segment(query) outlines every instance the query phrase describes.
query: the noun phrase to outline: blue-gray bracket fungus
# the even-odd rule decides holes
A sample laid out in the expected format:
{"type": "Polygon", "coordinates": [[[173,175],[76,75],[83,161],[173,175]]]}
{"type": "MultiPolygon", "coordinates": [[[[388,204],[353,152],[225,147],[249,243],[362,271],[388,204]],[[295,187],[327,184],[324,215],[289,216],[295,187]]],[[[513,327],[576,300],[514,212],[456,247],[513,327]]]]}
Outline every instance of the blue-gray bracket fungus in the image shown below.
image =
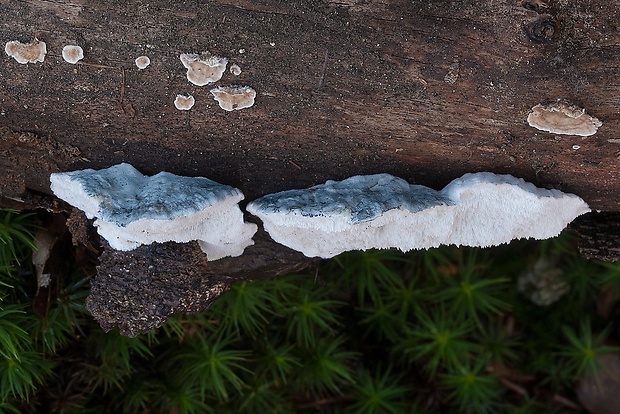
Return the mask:
{"type": "Polygon", "coordinates": [[[488,173],[472,173],[455,180],[440,191],[417,185],[411,185],[404,180],[387,174],[356,176],[340,181],[331,181],[306,189],[285,191],[265,196],[250,203],[246,210],[262,219],[266,230],[274,240],[307,256],[328,258],[349,250],[364,250],[374,248],[397,248],[403,251],[435,247],[448,244],[485,247],[509,242],[514,239],[525,238],[545,239],[558,235],[575,217],[590,211],[586,203],[575,195],[539,188],[513,176],[488,173]]]}
{"type": "Polygon", "coordinates": [[[202,177],[184,177],[165,172],[161,172],[153,176],[144,176],[131,165],[124,163],[101,170],[85,170],[50,174],[51,188],[55,195],[85,212],[88,219],[96,218],[94,223],[100,235],[106,239],[112,248],[120,250],[132,250],[143,244],[172,241],[182,243],[197,240],[210,261],[225,257],[241,255],[245,248],[253,244],[252,238],[258,227],[254,224],[245,222],[238,204],[244,197],[240,190],[202,177]]]}

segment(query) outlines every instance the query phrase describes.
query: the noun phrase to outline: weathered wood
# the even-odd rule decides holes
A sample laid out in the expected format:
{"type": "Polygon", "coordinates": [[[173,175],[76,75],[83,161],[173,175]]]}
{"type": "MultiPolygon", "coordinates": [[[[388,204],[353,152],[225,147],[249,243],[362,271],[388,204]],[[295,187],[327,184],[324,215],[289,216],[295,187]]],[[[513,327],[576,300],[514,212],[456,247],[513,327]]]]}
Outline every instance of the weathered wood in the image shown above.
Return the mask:
{"type": "Polygon", "coordinates": [[[602,212],[599,213],[595,212],[580,217],[571,224],[571,228],[577,231],[579,235],[579,251],[582,256],[612,262],[620,259],[620,214],[616,213],[602,212]]]}
{"type": "MultiPolygon", "coordinates": [[[[249,200],[270,192],[302,187],[359,174],[385,172],[438,189],[466,172],[487,171],[512,174],[540,185],[578,194],[597,210],[620,211],[619,137],[620,115],[620,17],[618,0],[521,0],[499,1],[397,0],[285,1],[215,0],[210,2],[155,0],[149,2],[77,0],[0,0],[0,39],[28,41],[36,37],[46,42],[49,52],[44,63],[21,65],[5,55],[0,61],[0,192],[2,206],[15,199],[56,210],[65,208],[48,197],[50,172],[105,167],[128,161],[147,175],[166,170],[180,175],[203,176],[240,188],[249,200]],[[179,53],[210,51],[242,66],[239,77],[227,72],[218,85],[250,85],[259,92],[255,106],[241,111],[223,112],[206,88],[188,84],[179,53]],[[597,135],[587,138],[554,135],[532,129],[525,121],[531,107],[562,98],[579,105],[604,122],[597,135]],[[80,44],[86,53],[82,64],[70,65],[61,60],[61,49],[66,44],[80,44]],[[189,113],[176,110],[173,104],[176,94],[193,94],[197,103],[189,113]],[[142,71],[135,67],[134,58],[148,54],[153,64],[142,71]]],[[[267,255],[280,255],[282,270],[303,262],[299,258],[274,250],[267,239],[259,238],[250,255],[226,260],[227,266],[250,275],[278,271],[269,267],[267,255]]],[[[110,294],[108,327],[119,325],[131,333],[143,306],[136,302],[135,313],[125,321],[116,319],[123,308],[106,287],[89,303],[101,303],[110,294]]],[[[131,254],[121,258],[108,254],[111,261],[133,260],[131,254]]],[[[216,268],[200,265],[201,272],[213,275],[216,268]]],[[[158,318],[137,329],[146,329],[161,322],[158,318]]]]}
{"type": "Polygon", "coordinates": [[[388,172],[437,189],[466,172],[483,170],[513,174],[536,183],[576,193],[597,210],[617,211],[620,197],[619,150],[620,45],[618,2],[601,0],[579,1],[455,1],[247,1],[220,0],[201,4],[193,1],[101,2],[90,0],[1,0],[1,39],[27,41],[36,36],[47,43],[49,52],[45,63],[21,65],[6,56],[0,60],[0,124],[18,132],[29,131],[58,147],[78,149],[75,156],[37,165],[47,144],[29,148],[32,157],[24,161],[23,148],[29,143],[11,142],[1,163],[2,195],[16,196],[14,179],[27,164],[39,171],[23,177],[26,188],[49,192],[47,178],[51,170],[106,167],[126,160],[147,174],[165,170],[184,175],[201,175],[241,188],[249,199],[269,192],[305,186],[362,173],[388,172]],[[259,91],[255,107],[227,114],[218,107],[206,88],[188,84],[178,54],[208,50],[225,57],[244,70],[237,78],[228,72],[219,84],[247,84],[259,91]],[[598,134],[590,138],[556,136],[531,129],[524,121],[531,106],[563,97],[580,105],[605,122],[598,134]],[[60,51],[65,44],[80,44],[85,50],[84,64],[70,65],[61,60],[60,51]],[[198,103],[189,113],[176,110],[172,103],[177,93],[193,93],[198,103]],[[142,53],[151,56],[152,65],[140,72],[132,61],[142,53]]]}
{"type": "Polygon", "coordinates": [[[258,279],[296,272],[308,267],[313,261],[268,239],[264,233],[259,233],[256,237],[257,244],[248,248],[241,258],[224,258],[210,263],[196,242],[186,243],[156,243],[128,252],[122,252],[106,247],[101,255],[96,277],[91,281],[91,292],[86,301],[86,306],[105,331],[118,327],[121,334],[133,337],[159,327],[174,313],[196,313],[206,308],[236,281],[258,279]]]}

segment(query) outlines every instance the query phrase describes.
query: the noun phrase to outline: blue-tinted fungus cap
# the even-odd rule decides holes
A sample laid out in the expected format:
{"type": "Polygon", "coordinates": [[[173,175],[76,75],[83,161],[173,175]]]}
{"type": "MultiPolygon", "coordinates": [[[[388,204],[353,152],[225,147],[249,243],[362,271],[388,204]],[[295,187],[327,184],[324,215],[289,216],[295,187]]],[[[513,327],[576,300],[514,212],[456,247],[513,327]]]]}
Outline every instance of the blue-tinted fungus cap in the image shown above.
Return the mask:
{"type": "Polygon", "coordinates": [[[184,177],[166,172],[162,172],[150,177],[142,174],[129,164],[124,163],[102,170],[84,170],[52,174],[50,178],[52,191],[60,198],[85,212],[88,218],[94,218],[99,234],[105,238],[114,249],[131,250],[143,244],[172,241],[179,242],[198,240],[211,261],[226,256],[239,256],[245,248],[253,243],[251,239],[256,230],[256,225],[245,223],[238,202],[244,198],[240,190],[202,177],[184,177]]]}

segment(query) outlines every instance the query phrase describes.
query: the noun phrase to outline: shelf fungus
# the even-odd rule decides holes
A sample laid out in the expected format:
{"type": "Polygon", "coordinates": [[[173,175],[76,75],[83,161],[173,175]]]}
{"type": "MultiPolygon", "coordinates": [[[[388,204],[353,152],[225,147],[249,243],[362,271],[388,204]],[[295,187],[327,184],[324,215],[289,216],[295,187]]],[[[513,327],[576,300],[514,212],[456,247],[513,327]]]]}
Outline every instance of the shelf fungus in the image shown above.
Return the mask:
{"type": "Polygon", "coordinates": [[[135,59],[135,64],[139,70],[142,70],[146,68],[150,65],[151,62],[149,57],[147,56],[139,56],[139,57],[135,59]]]}
{"type": "Polygon", "coordinates": [[[84,57],[83,49],[79,46],[73,45],[65,45],[62,50],[62,57],[67,63],[74,64],[83,59],[84,57]]]}
{"type": "Polygon", "coordinates": [[[239,65],[236,64],[232,64],[230,67],[230,71],[233,75],[238,76],[240,75],[242,71],[239,65]]]}
{"type": "Polygon", "coordinates": [[[182,95],[177,95],[174,101],[174,103],[175,107],[179,110],[189,110],[194,106],[195,102],[195,98],[191,95],[186,96],[182,95]]]}
{"type": "Polygon", "coordinates": [[[556,236],[576,217],[589,211],[587,204],[575,195],[539,188],[513,176],[488,173],[473,173],[454,180],[441,191],[418,185],[411,185],[404,180],[387,174],[356,176],[340,181],[330,181],[307,189],[286,191],[265,196],[250,203],[246,210],[262,219],[265,229],[275,241],[311,257],[317,256],[327,258],[349,250],[365,250],[373,248],[398,248],[403,251],[435,247],[448,244],[485,247],[507,243],[514,239],[527,238],[544,239],[556,236]]]}
{"type": "Polygon", "coordinates": [[[47,52],[46,43],[35,38],[32,42],[27,44],[16,41],[10,41],[5,44],[5,53],[9,56],[14,58],[18,63],[23,64],[40,62],[44,62],[45,56],[47,52]]]}
{"type": "Polygon", "coordinates": [[[143,244],[172,241],[181,243],[197,240],[210,261],[225,257],[241,255],[245,248],[253,244],[252,238],[257,228],[255,224],[245,223],[238,204],[244,197],[240,190],[200,177],[184,177],[165,172],[161,172],[153,176],[144,176],[129,164],[124,163],[101,170],[84,170],[50,174],[51,188],[55,195],[85,212],[88,219],[96,218],[94,223],[100,235],[106,239],[112,248],[119,250],[132,250],[143,244]]]}
{"type": "Polygon", "coordinates": [[[539,104],[533,107],[527,118],[528,125],[540,130],[552,133],[559,134],[583,136],[589,136],[594,135],[602,124],[600,120],[587,114],[584,109],[561,100],[545,105],[539,104]]]}
{"type": "Polygon", "coordinates": [[[220,80],[224,73],[228,62],[227,58],[214,56],[207,52],[204,52],[200,54],[181,54],[180,59],[185,68],[187,68],[187,80],[198,86],[202,86],[214,83],[220,80]]]}
{"type": "Polygon", "coordinates": [[[210,91],[216,101],[218,101],[220,107],[227,111],[239,110],[253,106],[257,92],[252,88],[248,86],[227,86],[225,87],[216,87],[210,91]]]}

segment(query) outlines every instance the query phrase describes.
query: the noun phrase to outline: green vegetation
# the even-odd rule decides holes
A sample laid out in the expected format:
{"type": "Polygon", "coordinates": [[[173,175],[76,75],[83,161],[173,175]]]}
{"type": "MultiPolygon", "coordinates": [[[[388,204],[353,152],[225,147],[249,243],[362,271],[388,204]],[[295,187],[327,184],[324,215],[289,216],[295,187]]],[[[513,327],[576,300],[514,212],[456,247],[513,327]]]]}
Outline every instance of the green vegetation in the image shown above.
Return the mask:
{"type": "Polygon", "coordinates": [[[443,248],[405,254],[394,251],[351,252],[325,262],[311,273],[233,285],[209,310],[197,315],[176,315],[160,329],[134,339],[120,336],[116,330],[105,334],[86,312],[84,302],[94,268],[69,257],[62,274],[42,293],[29,262],[36,216],[0,210],[0,412],[248,413],[418,413],[451,412],[473,413],[558,412],[556,394],[574,402],[573,386],[578,379],[601,372],[597,356],[617,350],[607,340],[616,338],[619,326],[613,310],[607,319],[596,311],[603,295],[620,295],[620,264],[602,264],[578,258],[570,234],[545,242],[519,242],[493,249],[443,248]],[[522,277],[536,268],[544,283],[522,277]],[[526,295],[550,302],[543,306],[534,304],[526,295]]]}

